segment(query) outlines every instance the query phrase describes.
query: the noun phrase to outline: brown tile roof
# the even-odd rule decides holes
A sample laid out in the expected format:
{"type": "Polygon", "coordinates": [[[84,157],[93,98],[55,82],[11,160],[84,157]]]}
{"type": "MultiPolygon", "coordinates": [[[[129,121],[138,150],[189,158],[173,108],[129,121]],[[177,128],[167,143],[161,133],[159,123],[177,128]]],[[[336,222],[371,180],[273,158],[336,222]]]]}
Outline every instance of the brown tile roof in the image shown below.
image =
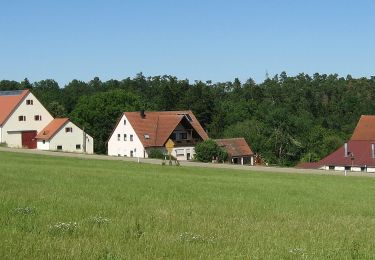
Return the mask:
{"type": "Polygon", "coordinates": [[[16,90],[14,91],[0,91],[0,126],[4,124],[17,107],[23,99],[27,96],[30,91],[28,90],[16,90]]]}
{"type": "Polygon", "coordinates": [[[140,112],[125,112],[124,114],[129,122],[131,124],[144,147],[159,147],[164,145],[173,131],[184,118],[193,128],[203,140],[208,139],[208,136],[192,112],[193,111],[160,111],[158,112],[145,112],[145,116],[146,117],[142,118],[140,112]],[[184,116],[186,115],[191,118],[191,121],[184,116]],[[145,135],[149,135],[149,139],[145,139],[145,135]]]}
{"type": "Polygon", "coordinates": [[[244,138],[232,138],[228,139],[216,139],[215,142],[220,146],[224,147],[227,151],[230,157],[245,156],[253,155],[253,153],[251,149],[244,138]]]}
{"type": "Polygon", "coordinates": [[[351,140],[375,140],[375,115],[362,115],[355,129],[351,138],[351,140]]]}
{"type": "Polygon", "coordinates": [[[69,118],[55,118],[41,131],[39,132],[35,138],[39,140],[50,140],[68,121],[69,123],[69,118]]]}

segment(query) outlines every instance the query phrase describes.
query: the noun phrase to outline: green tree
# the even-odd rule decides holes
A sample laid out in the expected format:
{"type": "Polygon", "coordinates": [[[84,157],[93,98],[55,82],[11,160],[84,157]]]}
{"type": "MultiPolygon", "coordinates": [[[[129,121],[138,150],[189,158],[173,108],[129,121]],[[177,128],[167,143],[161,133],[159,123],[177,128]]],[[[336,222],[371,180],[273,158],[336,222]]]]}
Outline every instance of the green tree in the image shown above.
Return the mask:
{"type": "Polygon", "coordinates": [[[94,148],[96,153],[107,153],[106,143],[115,127],[116,122],[124,111],[134,111],[140,109],[140,99],[137,95],[120,90],[114,90],[112,91],[94,94],[90,96],[82,96],[75,108],[71,114],[72,121],[77,123],[85,128],[86,132],[94,138],[94,148]]]}

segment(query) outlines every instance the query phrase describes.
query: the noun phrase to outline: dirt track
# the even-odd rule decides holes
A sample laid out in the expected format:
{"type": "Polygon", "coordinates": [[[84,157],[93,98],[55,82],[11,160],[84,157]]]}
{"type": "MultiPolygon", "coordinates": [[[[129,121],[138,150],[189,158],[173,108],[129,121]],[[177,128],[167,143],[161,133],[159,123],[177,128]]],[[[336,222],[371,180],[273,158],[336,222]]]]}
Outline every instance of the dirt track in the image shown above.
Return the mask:
{"type": "MultiPolygon", "coordinates": [[[[275,167],[253,166],[226,164],[220,164],[204,163],[188,161],[180,161],[180,166],[199,167],[211,168],[240,170],[249,171],[264,172],[281,173],[294,173],[309,174],[332,175],[339,175],[344,176],[344,172],[340,171],[330,171],[307,169],[301,169],[282,167],[275,167]]],[[[52,156],[70,157],[86,159],[103,160],[109,160],[124,161],[146,163],[153,164],[157,164],[161,165],[162,160],[156,159],[146,159],[134,157],[133,158],[127,157],[118,157],[102,155],[91,155],[74,153],[70,153],[49,151],[45,151],[25,149],[9,148],[0,147],[0,152],[8,152],[21,153],[36,154],[52,156]]],[[[375,173],[352,172],[348,172],[348,176],[364,176],[375,177],[375,173]]]]}

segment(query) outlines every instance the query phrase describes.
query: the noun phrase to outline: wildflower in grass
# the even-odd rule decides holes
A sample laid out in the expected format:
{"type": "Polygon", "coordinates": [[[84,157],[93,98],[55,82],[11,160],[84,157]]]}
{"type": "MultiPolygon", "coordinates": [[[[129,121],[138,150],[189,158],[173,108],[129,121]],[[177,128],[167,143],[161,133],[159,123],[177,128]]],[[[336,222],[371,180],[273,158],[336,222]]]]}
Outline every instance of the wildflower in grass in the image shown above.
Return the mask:
{"type": "Polygon", "coordinates": [[[294,249],[290,249],[289,252],[290,253],[294,255],[296,255],[300,256],[305,259],[306,257],[307,259],[307,254],[305,250],[302,248],[292,248],[294,249]]]}
{"type": "Polygon", "coordinates": [[[62,233],[70,234],[74,233],[77,230],[78,226],[76,222],[69,222],[65,223],[63,222],[59,222],[57,223],[49,226],[50,232],[53,234],[64,234],[62,233]]]}
{"type": "Polygon", "coordinates": [[[216,237],[215,236],[205,237],[197,234],[187,233],[189,232],[185,232],[180,234],[180,241],[185,242],[199,242],[210,243],[214,243],[216,239],[216,237]]]}
{"type": "Polygon", "coordinates": [[[13,213],[23,215],[34,215],[36,213],[36,209],[32,207],[20,207],[13,209],[13,213]]]}
{"type": "Polygon", "coordinates": [[[95,216],[90,218],[90,222],[94,224],[95,225],[101,226],[102,225],[108,224],[110,221],[110,219],[109,218],[105,218],[100,216],[95,216]]]}

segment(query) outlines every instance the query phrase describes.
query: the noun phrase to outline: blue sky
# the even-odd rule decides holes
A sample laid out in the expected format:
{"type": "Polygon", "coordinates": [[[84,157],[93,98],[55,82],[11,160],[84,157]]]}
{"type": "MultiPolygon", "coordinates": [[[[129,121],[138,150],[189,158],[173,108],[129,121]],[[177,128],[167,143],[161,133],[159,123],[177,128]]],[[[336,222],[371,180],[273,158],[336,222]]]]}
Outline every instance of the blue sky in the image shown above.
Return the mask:
{"type": "Polygon", "coordinates": [[[316,73],[337,73],[342,76],[349,74],[355,77],[375,75],[375,1],[315,0],[256,1],[186,0],[88,1],[72,0],[56,1],[0,0],[0,79],[23,80],[26,76],[32,82],[49,78],[55,79],[62,86],[73,79],[88,81],[97,75],[103,80],[133,77],[140,71],[147,76],[170,74],[182,79],[196,80],[229,81],[237,77],[242,81],[251,77],[258,82],[263,82],[267,70],[270,75],[286,71],[290,76],[303,72],[311,74],[316,73]]]}

